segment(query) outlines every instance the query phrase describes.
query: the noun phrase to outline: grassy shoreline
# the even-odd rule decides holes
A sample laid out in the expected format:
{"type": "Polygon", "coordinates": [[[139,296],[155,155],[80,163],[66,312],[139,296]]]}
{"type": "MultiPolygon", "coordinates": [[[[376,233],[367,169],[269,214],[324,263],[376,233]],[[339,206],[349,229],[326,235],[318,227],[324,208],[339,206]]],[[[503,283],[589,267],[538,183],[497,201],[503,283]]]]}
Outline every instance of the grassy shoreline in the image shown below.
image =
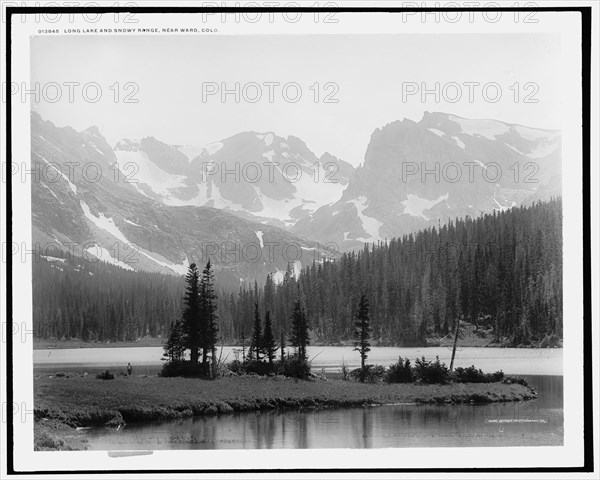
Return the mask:
{"type": "Polygon", "coordinates": [[[34,380],[34,441],[36,450],[78,450],[86,448],[83,437],[75,428],[101,426],[118,427],[127,423],[179,418],[197,415],[214,415],[257,410],[320,408],[339,408],[400,403],[431,404],[489,403],[528,400],[538,397],[533,390],[522,385],[497,383],[477,384],[422,385],[412,384],[364,384],[339,380],[298,381],[281,377],[246,377],[224,378],[212,381],[183,378],[169,378],[140,376],[120,377],[105,381],[96,379],[90,375],[84,377],[67,374],[68,378],[44,375],[34,380]]]}

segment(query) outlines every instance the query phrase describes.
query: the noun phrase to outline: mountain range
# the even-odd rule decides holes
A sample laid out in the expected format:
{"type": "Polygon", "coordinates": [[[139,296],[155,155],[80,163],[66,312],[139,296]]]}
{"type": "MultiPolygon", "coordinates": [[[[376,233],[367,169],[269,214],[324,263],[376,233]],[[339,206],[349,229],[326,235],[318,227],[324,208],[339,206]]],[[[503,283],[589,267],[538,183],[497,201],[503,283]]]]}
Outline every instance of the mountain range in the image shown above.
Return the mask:
{"type": "Polygon", "coordinates": [[[190,261],[213,260],[217,275],[233,284],[264,277],[268,272],[280,280],[290,264],[297,271],[304,265],[336,256],[338,251],[346,251],[444,223],[458,217],[477,216],[561,194],[561,140],[559,131],[538,129],[491,120],[470,120],[447,113],[426,113],[419,123],[406,119],[375,129],[366,148],[364,162],[357,168],[327,152],[318,158],[299,137],[281,137],[272,132],[244,132],[205,146],[169,145],[154,138],[124,139],[111,146],[95,126],[79,132],[69,127],[58,127],[33,112],[31,118],[32,167],[40,169],[39,181],[32,182],[33,238],[38,243],[55,242],[61,249],[80,248],[78,253],[130,269],[184,274],[190,261]]]}
{"type": "Polygon", "coordinates": [[[535,129],[493,120],[471,120],[443,113],[426,113],[419,123],[406,119],[394,122],[374,131],[366,150],[364,163],[354,171],[340,199],[319,209],[310,217],[299,220],[290,231],[302,235],[308,235],[321,242],[335,242],[344,251],[361,247],[364,242],[374,242],[408,234],[458,218],[473,217],[561,195],[561,140],[559,131],[535,129]]]}
{"type": "MultiPolygon", "coordinates": [[[[118,149],[113,149],[95,126],[79,132],[69,127],[60,128],[32,113],[31,145],[32,171],[37,172],[32,183],[32,222],[33,240],[48,257],[56,249],[69,252],[92,262],[105,261],[129,270],[153,271],[170,274],[184,274],[192,261],[203,263],[210,259],[221,283],[237,285],[243,281],[265,277],[268,272],[281,279],[291,265],[296,275],[302,266],[336,254],[322,251],[320,245],[256,218],[244,218],[211,206],[173,205],[166,199],[151,194],[150,187],[144,182],[152,169],[161,169],[156,163],[124,166],[119,165],[118,149]],[[140,179],[125,170],[133,166],[140,179]]],[[[157,142],[148,139],[143,145],[158,146],[157,142]]]]}

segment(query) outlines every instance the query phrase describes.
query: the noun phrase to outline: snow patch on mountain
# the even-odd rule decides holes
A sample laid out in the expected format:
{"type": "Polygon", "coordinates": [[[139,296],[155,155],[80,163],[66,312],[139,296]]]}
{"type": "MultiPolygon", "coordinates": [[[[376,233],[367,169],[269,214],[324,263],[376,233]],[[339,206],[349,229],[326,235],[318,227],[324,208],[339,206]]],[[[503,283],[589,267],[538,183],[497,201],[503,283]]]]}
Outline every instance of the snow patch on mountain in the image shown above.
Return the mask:
{"type": "Polygon", "coordinates": [[[442,137],[446,134],[438,129],[432,128],[428,128],[428,130],[437,135],[441,137],[442,137]]]}
{"type": "MultiPolygon", "coordinates": [[[[55,171],[59,173],[60,177],[64,179],[68,184],[69,187],[74,194],[77,195],[77,187],[71,181],[61,170],[61,169],[56,167],[57,164],[54,164],[50,162],[36,152],[32,152],[35,154],[40,158],[46,163],[52,167],[55,171]]],[[[46,181],[50,183],[55,183],[51,181],[50,180],[50,179],[46,179],[46,181]]]]}
{"type": "Polygon", "coordinates": [[[285,275],[286,272],[284,270],[276,269],[278,270],[274,273],[272,275],[273,282],[276,284],[280,284],[283,282],[285,275]]]}
{"type": "Polygon", "coordinates": [[[80,205],[86,218],[88,218],[95,226],[104,231],[108,233],[117,239],[125,243],[129,243],[126,237],[119,229],[114,222],[112,218],[105,217],[101,211],[98,218],[92,214],[89,207],[84,201],[80,200],[80,205]]]}
{"type": "Polygon", "coordinates": [[[124,219],[125,222],[131,225],[141,227],[140,225],[131,221],[127,219],[124,219]]]}
{"type": "Polygon", "coordinates": [[[506,144],[506,146],[512,150],[520,155],[528,155],[523,152],[522,152],[516,148],[509,144],[506,144]]]}
{"type": "Polygon", "coordinates": [[[88,142],[89,145],[97,151],[100,155],[104,156],[104,153],[99,149],[97,147],[93,142],[88,142]]]}
{"type": "Polygon", "coordinates": [[[168,268],[181,275],[186,275],[187,272],[189,268],[190,263],[187,256],[186,256],[182,264],[169,264],[168,268]]]}
{"type": "Polygon", "coordinates": [[[326,169],[320,164],[318,167],[312,166],[308,172],[301,170],[301,176],[298,182],[294,183],[297,192],[296,199],[297,203],[303,207],[303,209],[312,213],[321,207],[335,202],[341,198],[346,187],[335,177],[337,173],[330,169],[326,169]],[[310,204],[305,201],[310,199],[310,204]],[[327,184],[325,189],[323,184],[327,184]]]}
{"type": "Polygon", "coordinates": [[[46,261],[51,262],[58,262],[65,263],[66,261],[66,259],[52,256],[46,255],[41,255],[41,257],[46,259],[46,261]]]}
{"type": "Polygon", "coordinates": [[[256,134],[256,137],[259,139],[263,140],[266,146],[270,146],[273,142],[274,141],[274,137],[273,133],[269,132],[270,133],[262,134],[256,134]]]}
{"type": "Polygon", "coordinates": [[[497,137],[506,133],[510,130],[509,126],[501,122],[493,120],[486,120],[466,119],[451,115],[448,118],[452,121],[459,124],[463,133],[473,136],[479,135],[490,140],[496,140],[497,137]]]}
{"type": "Polygon", "coordinates": [[[163,267],[165,267],[180,275],[185,275],[189,267],[189,261],[186,255],[185,259],[182,264],[175,264],[170,262],[159,254],[154,252],[150,252],[137,245],[136,246],[136,254],[138,253],[143,255],[155,263],[163,267]]]}
{"type": "Polygon", "coordinates": [[[273,161],[273,158],[275,154],[274,150],[270,150],[263,154],[263,157],[267,158],[268,161],[271,162],[273,161]]]}
{"type": "MultiPolygon", "coordinates": [[[[112,218],[105,217],[103,213],[100,213],[99,217],[97,217],[91,213],[88,205],[84,202],[80,200],[80,204],[86,218],[88,218],[95,226],[111,235],[124,244],[129,245],[130,243],[114,222],[112,218]]],[[[164,261],[157,257],[158,254],[148,252],[136,245],[135,247],[136,253],[139,253],[145,256],[158,265],[165,267],[179,274],[185,274],[189,265],[186,257],[185,261],[181,264],[175,264],[164,261]]],[[[106,254],[102,252],[105,258],[109,258],[111,253],[106,254]]],[[[114,262],[120,262],[113,258],[114,262]]],[[[103,249],[103,247],[98,246],[98,248],[103,249]]]]}
{"type": "Polygon", "coordinates": [[[502,212],[511,208],[515,206],[517,206],[517,204],[515,201],[511,201],[508,205],[503,205],[497,200],[496,195],[497,189],[500,185],[496,184],[496,189],[494,190],[494,194],[493,199],[498,208],[494,208],[494,210],[502,212]]]}
{"type": "Polygon", "coordinates": [[[354,205],[357,212],[357,215],[361,223],[363,230],[367,233],[368,237],[366,238],[361,237],[356,239],[362,241],[376,241],[380,239],[379,231],[383,223],[375,218],[367,216],[363,212],[368,206],[368,200],[366,196],[361,195],[357,199],[346,202],[354,205]]]}
{"type": "Polygon", "coordinates": [[[251,213],[259,216],[271,218],[276,218],[282,221],[289,220],[291,210],[301,203],[300,198],[293,202],[290,199],[278,200],[273,199],[264,195],[256,185],[253,185],[254,191],[262,207],[259,211],[251,213]]]}
{"type": "Polygon", "coordinates": [[[545,157],[551,154],[557,150],[559,146],[558,143],[552,140],[545,139],[540,141],[536,147],[528,153],[521,151],[510,144],[506,144],[510,149],[521,155],[528,157],[532,159],[536,159],[545,157]]]}
{"type": "Polygon", "coordinates": [[[53,191],[46,183],[41,184],[47,189],[50,193],[60,204],[64,204],[53,191]]]}
{"type": "MultiPolygon", "coordinates": [[[[275,284],[281,284],[283,281],[287,272],[283,270],[277,268],[276,272],[271,274],[272,279],[275,284]]],[[[292,265],[292,274],[296,280],[298,279],[302,269],[302,265],[301,261],[295,261],[292,265]]]]}
{"type": "Polygon", "coordinates": [[[447,192],[446,194],[441,196],[434,200],[428,200],[424,198],[419,197],[418,195],[410,194],[407,195],[407,199],[402,202],[405,207],[402,213],[417,217],[423,218],[425,220],[430,220],[423,212],[431,208],[435,205],[443,201],[448,199],[449,195],[447,192]]]}
{"type": "Polygon", "coordinates": [[[263,236],[263,232],[261,231],[257,231],[255,232],[259,241],[261,250],[263,248],[264,248],[263,236]]]}
{"type": "Polygon", "coordinates": [[[115,258],[111,255],[110,251],[100,245],[96,244],[95,246],[87,248],[86,251],[87,253],[92,255],[100,260],[120,267],[124,269],[132,271],[134,270],[130,265],[115,258]]]}
{"type": "Polygon", "coordinates": [[[555,140],[560,136],[560,132],[555,132],[527,127],[519,125],[514,125],[514,128],[519,135],[523,138],[530,141],[537,141],[542,139],[555,140]]]}
{"type": "Polygon", "coordinates": [[[153,192],[170,201],[168,204],[176,206],[187,205],[185,203],[172,198],[170,190],[185,187],[185,176],[169,174],[163,170],[150,160],[145,151],[134,150],[130,151],[118,149],[114,151],[118,161],[118,167],[126,178],[132,183],[142,183],[147,185],[153,192]]]}
{"type": "Polygon", "coordinates": [[[487,165],[482,162],[479,160],[475,160],[475,164],[476,163],[481,167],[486,170],[488,169],[487,165]]]}
{"type": "Polygon", "coordinates": [[[217,184],[211,181],[207,183],[196,184],[199,192],[195,197],[187,201],[179,201],[180,204],[194,206],[205,206],[212,202],[213,208],[226,209],[237,211],[242,210],[242,206],[231,201],[223,197],[217,184]]]}
{"type": "Polygon", "coordinates": [[[455,141],[456,145],[464,150],[466,146],[458,137],[455,136],[451,137],[454,141],[455,141]]]}
{"type": "Polygon", "coordinates": [[[494,209],[498,211],[500,211],[501,212],[506,210],[510,207],[506,206],[504,206],[500,204],[496,198],[494,197],[493,199],[496,204],[499,207],[494,209]]]}
{"type": "Polygon", "coordinates": [[[298,280],[300,274],[302,269],[302,265],[301,261],[298,260],[293,263],[293,274],[296,280],[298,280]]]}

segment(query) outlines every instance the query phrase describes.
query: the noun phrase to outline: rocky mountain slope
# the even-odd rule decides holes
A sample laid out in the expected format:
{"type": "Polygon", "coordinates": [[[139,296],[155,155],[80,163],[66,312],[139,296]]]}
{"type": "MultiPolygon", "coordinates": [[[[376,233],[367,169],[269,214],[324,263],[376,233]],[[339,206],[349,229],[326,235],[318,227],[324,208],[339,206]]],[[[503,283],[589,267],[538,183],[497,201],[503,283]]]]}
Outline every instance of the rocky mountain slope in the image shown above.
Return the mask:
{"type": "Polygon", "coordinates": [[[296,222],[290,231],[325,242],[336,242],[343,251],[361,247],[364,242],[374,242],[410,233],[457,218],[505,210],[513,206],[559,195],[561,191],[561,145],[559,132],[513,125],[494,120],[470,120],[443,113],[426,113],[419,123],[406,119],[394,122],[374,131],[366,151],[364,164],[355,171],[340,199],[331,205],[323,206],[311,215],[296,222]]]}
{"type": "Polygon", "coordinates": [[[31,152],[34,175],[32,183],[33,239],[46,254],[54,248],[72,253],[89,261],[104,261],[132,270],[156,271],[173,274],[184,274],[192,260],[201,263],[211,259],[219,278],[233,284],[264,277],[269,273],[282,278],[290,262],[297,271],[303,265],[322,260],[324,253],[318,245],[282,229],[254,219],[245,219],[212,206],[171,205],[142,180],[155,173],[151,168],[165,168],[174,175],[188,167],[187,158],[182,153],[179,162],[165,155],[173,155],[173,149],[151,139],[146,140],[152,161],[143,165],[123,165],[113,149],[94,126],[80,133],[69,127],[59,128],[34,113],[31,118],[31,152]]]}
{"type": "Polygon", "coordinates": [[[284,227],[291,227],[300,219],[307,217],[319,208],[339,199],[353,172],[353,166],[326,153],[319,158],[298,138],[291,136],[285,139],[272,133],[245,132],[203,147],[167,145],[152,137],[144,138],[140,141],[125,139],[117,143],[114,151],[124,175],[131,172],[129,165],[136,165],[137,190],[148,197],[168,205],[179,206],[187,205],[212,207],[233,212],[246,218],[250,215],[266,223],[284,227]]]}
{"type": "Polygon", "coordinates": [[[561,140],[559,131],[537,129],[490,120],[471,120],[444,113],[426,113],[419,123],[406,119],[391,123],[373,132],[362,165],[357,168],[327,153],[318,158],[301,139],[291,136],[284,138],[272,133],[244,132],[206,146],[168,145],[150,136],[139,140],[120,140],[113,148],[94,126],[80,133],[69,127],[58,128],[34,113],[32,117],[32,164],[42,173],[32,187],[34,240],[45,242],[55,241],[66,249],[71,241],[87,256],[97,257],[126,268],[183,274],[190,261],[203,261],[212,254],[213,263],[233,281],[250,280],[272,273],[279,279],[291,261],[297,268],[323,259],[323,244],[336,245],[339,252],[362,247],[365,242],[374,242],[414,232],[459,217],[476,216],[561,194],[561,140]]]}

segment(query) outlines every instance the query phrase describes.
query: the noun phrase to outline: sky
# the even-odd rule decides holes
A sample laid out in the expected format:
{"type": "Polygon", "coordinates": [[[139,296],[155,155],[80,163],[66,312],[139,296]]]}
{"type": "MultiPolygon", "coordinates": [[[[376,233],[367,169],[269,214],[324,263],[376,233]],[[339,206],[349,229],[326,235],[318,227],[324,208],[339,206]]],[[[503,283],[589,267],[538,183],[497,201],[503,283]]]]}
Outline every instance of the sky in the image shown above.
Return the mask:
{"type": "Polygon", "coordinates": [[[561,128],[560,85],[556,73],[560,67],[560,44],[557,35],[509,34],[329,35],[99,36],[48,36],[31,38],[31,82],[45,92],[31,108],[60,127],[68,125],[80,131],[95,124],[112,145],[123,138],[154,137],[168,144],[204,145],[244,131],[273,132],[282,137],[298,136],[318,155],[328,152],[355,165],[362,163],[372,131],[404,117],[418,122],[426,111],[446,112],[469,118],[488,118],[540,128],[561,128]],[[221,97],[223,87],[234,92],[238,82],[240,95],[237,103],[234,93],[221,97]],[[423,88],[435,92],[437,82],[439,97],[431,93],[422,98],[423,88]],[[74,83],[70,102],[68,81],[74,83]],[[253,103],[258,91],[263,96],[253,103]],[[56,83],[62,96],[57,98],[56,83]]]}

